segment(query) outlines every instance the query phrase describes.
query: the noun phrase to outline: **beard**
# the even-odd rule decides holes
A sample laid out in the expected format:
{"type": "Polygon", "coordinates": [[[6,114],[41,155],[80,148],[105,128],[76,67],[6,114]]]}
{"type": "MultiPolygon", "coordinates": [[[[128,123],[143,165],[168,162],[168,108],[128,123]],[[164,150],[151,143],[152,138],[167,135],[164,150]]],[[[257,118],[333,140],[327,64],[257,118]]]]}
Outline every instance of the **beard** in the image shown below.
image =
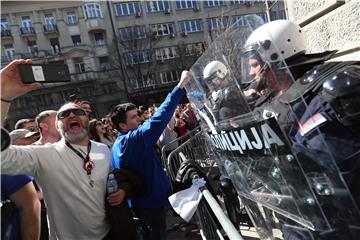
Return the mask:
{"type": "Polygon", "coordinates": [[[59,128],[61,137],[65,139],[67,141],[72,143],[76,143],[80,142],[86,138],[87,136],[88,138],[88,126],[83,126],[83,128],[81,132],[77,133],[72,133],[67,130],[63,124],[62,125],[61,123],[59,128]]]}
{"type": "Polygon", "coordinates": [[[84,129],[79,133],[71,133],[66,131],[62,132],[61,133],[62,137],[64,137],[67,141],[75,143],[80,142],[85,139],[88,135],[88,131],[85,129],[84,129]]]}

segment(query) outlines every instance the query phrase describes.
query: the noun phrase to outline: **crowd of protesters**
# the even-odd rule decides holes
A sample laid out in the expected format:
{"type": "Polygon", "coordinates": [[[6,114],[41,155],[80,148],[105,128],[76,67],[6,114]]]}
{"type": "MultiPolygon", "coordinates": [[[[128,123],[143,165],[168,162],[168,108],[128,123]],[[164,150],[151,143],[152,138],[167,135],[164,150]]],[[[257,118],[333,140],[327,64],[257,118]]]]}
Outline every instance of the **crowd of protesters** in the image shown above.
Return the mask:
{"type": "MultiPolygon", "coordinates": [[[[185,105],[179,104],[184,92],[183,87],[192,78],[185,70],[182,79],[161,105],[153,105],[148,108],[131,104],[119,104],[105,116],[93,118],[94,112],[89,101],[78,101],[65,103],[58,111],[52,110],[43,111],[33,118],[21,119],[16,123],[15,128],[10,134],[12,145],[2,152],[2,213],[5,205],[9,210],[7,217],[2,219],[1,239],[120,239],[135,239],[136,231],[129,205],[138,217],[143,239],[165,239],[166,225],[164,209],[168,204],[167,198],[171,193],[170,185],[156,149],[166,145],[197,127],[197,120],[190,104],[185,105]],[[106,194],[106,182],[110,172],[115,174],[118,185],[118,192],[106,194]],[[171,133],[171,139],[165,136],[167,132],[171,133]],[[131,205],[125,200],[131,198],[131,205]]],[[[1,122],[4,122],[11,100],[39,87],[40,84],[23,84],[18,73],[17,64],[32,64],[31,60],[16,60],[1,70],[1,122]]]]}

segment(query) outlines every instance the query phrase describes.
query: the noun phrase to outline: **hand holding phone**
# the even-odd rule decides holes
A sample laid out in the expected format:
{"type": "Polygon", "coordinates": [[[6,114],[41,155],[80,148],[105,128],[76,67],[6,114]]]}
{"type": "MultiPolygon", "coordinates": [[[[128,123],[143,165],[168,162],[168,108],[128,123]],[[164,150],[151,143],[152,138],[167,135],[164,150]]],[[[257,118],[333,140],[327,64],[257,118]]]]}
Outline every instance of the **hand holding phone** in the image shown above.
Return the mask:
{"type": "Polygon", "coordinates": [[[30,64],[32,65],[26,64],[21,64],[19,65],[18,65],[21,78],[22,82],[27,84],[36,82],[41,83],[67,82],[71,82],[70,74],[67,65],[63,64],[30,64]]]}
{"type": "MultiPolygon", "coordinates": [[[[29,60],[19,59],[20,60],[15,60],[11,62],[7,65],[0,71],[1,88],[1,98],[5,100],[10,101],[17,97],[21,96],[37,88],[41,87],[41,84],[37,83],[29,84],[24,84],[21,79],[18,66],[22,64],[26,64],[31,65],[33,60],[27,59],[29,60]]],[[[5,117],[5,114],[1,115],[5,117]]]]}

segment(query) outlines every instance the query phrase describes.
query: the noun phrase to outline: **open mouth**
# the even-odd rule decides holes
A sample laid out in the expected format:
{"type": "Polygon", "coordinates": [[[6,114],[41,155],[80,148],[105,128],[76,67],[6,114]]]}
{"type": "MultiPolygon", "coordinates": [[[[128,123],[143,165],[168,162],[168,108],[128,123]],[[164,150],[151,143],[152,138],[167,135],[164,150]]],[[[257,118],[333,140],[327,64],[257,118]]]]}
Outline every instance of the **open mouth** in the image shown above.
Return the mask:
{"type": "Polygon", "coordinates": [[[79,122],[75,121],[71,121],[69,124],[69,129],[73,131],[76,131],[81,129],[81,124],[79,122]]]}

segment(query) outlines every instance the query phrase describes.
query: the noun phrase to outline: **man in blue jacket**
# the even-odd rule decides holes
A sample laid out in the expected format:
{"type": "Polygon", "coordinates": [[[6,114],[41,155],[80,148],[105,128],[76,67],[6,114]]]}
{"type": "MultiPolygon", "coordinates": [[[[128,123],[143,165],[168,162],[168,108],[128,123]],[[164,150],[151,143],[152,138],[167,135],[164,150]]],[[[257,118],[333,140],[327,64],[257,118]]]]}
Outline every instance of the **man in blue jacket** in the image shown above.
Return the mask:
{"type": "Polygon", "coordinates": [[[159,157],[155,152],[154,147],[160,136],[170,120],[177,106],[185,92],[183,89],[186,83],[190,81],[192,75],[187,71],[183,71],[181,78],[178,84],[167,97],[152,117],[139,126],[140,122],[138,117],[136,105],[130,103],[120,104],[115,107],[111,114],[111,119],[115,128],[120,132],[112,148],[113,164],[113,168],[126,168],[134,170],[142,175],[147,186],[146,194],[142,197],[138,198],[132,200],[132,206],[134,211],[139,219],[143,232],[143,240],[166,240],[166,226],[164,206],[168,205],[168,197],[171,193],[171,188],[169,180],[164,170],[159,157]]]}

